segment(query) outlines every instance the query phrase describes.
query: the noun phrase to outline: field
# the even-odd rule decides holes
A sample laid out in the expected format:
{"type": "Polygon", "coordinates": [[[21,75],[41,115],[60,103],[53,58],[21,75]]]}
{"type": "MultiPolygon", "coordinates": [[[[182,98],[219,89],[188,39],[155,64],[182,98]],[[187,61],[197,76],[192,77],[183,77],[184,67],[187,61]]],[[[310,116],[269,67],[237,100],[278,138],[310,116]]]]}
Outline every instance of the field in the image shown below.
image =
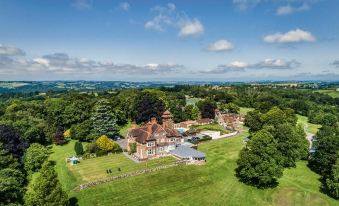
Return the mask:
{"type": "Polygon", "coordinates": [[[203,166],[179,166],[172,168],[162,170],[152,173],[120,180],[104,184],[78,192],[69,191],[76,185],[77,178],[67,169],[64,159],[65,154],[72,153],[73,149],[68,145],[61,147],[54,147],[51,159],[57,160],[57,169],[60,181],[73,199],[77,200],[80,206],[85,205],[247,205],[254,206],[274,205],[281,206],[293,205],[336,206],[338,202],[319,192],[320,183],[318,180],[319,176],[308,169],[305,161],[298,162],[296,168],[285,170],[284,175],[279,181],[280,183],[277,188],[264,190],[259,189],[240,183],[234,175],[234,171],[239,151],[244,146],[243,139],[248,135],[245,133],[234,138],[216,140],[203,143],[199,145],[199,149],[207,154],[207,163],[203,166]]]}
{"type": "Polygon", "coordinates": [[[243,115],[247,114],[247,112],[252,111],[255,109],[253,108],[240,107],[240,114],[244,114],[243,115]]]}
{"type": "Polygon", "coordinates": [[[305,126],[307,131],[313,134],[316,134],[318,130],[321,126],[321,125],[309,123],[308,120],[308,118],[304,116],[298,115],[297,114],[298,119],[298,123],[299,123],[305,126]]]}
{"type": "Polygon", "coordinates": [[[152,160],[145,162],[140,163],[136,163],[126,157],[122,154],[112,154],[114,155],[104,156],[96,158],[84,160],[77,165],[71,166],[69,163],[68,166],[69,170],[73,172],[74,176],[82,183],[96,180],[109,177],[109,176],[113,176],[120,175],[126,173],[154,167],[167,164],[174,163],[175,159],[172,157],[166,157],[152,160]],[[108,174],[106,172],[107,169],[110,169],[112,173],[108,174]],[[120,171],[118,170],[120,167],[120,171]]]}
{"type": "Polygon", "coordinates": [[[24,86],[29,85],[29,83],[19,82],[0,82],[0,88],[4,88],[11,89],[20,87],[24,86]]]}
{"type": "Polygon", "coordinates": [[[203,99],[199,98],[193,98],[190,97],[186,98],[186,105],[194,105],[201,100],[203,99]]]}
{"type": "Polygon", "coordinates": [[[57,165],[60,169],[64,170],[68,170],[68,172],[64,171],[62,172],[67,173],[71,172],[70,176],[75,178],[77,184],[96,180],[106,178],[110,176],[120,175],[126,173],[168,164],[174,163],[175,159],[172,157],[166,157],[152,160],[145,162],[140,163],[136,163],[126,157],[122,154],[113,154],[108,156],[104,156],[85,160],[81,160],[79,164],[75,165],[66,164],[65,158],[70,156],[70,155],[74,154],[74,149],[73,151],[75,141],[70,141],[67,145],[61,146],[54,146],[53,151],[55,152],[51,155],[51,159],[57,161],[57,165]],[[62,158],[58,154],[62,148],[62,151],[67,151],[62,158]],[[106,170],[110,169],[111,173],[107,174],[106,170]],[[66,168],[62,166],[64,164],[66,168]],[[118,170],[120,167],[120,171],[118,170]]]}
{"type": "Polygon", "coordinates": [[[339,91],[334,90],[336,89],[333,89],[329,90],[331,89],[327,90],[323,89],[324,90],[318,90],[314,91],[317,92],[327,94],[333,97],[334,98],[339,98],[339,91]]]}
{"type": "Polygon", "coordinates": [[[221,134],[226,134],[230,132],[227,130],[222,126],[216,123],[211,123],[213,124],[201,125],[194,125],[193,127],[197,129],[205,130],[220,131],[221,134]]]}
{"type": "Polygon", "coordinates": [[[128,122],[128,123],[119,129],[119,134],[124,137],[126,137],[128,132],[128,129],[132,128],[131,127],[131,122],[128,122]]]}

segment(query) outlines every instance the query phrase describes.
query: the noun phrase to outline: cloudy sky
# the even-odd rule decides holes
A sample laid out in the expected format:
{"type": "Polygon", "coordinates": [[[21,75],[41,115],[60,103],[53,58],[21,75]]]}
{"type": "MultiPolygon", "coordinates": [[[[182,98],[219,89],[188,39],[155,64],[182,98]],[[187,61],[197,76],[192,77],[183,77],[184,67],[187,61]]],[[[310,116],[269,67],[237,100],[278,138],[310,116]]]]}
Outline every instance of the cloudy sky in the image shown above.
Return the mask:
{"type": "Polygon", "coordinates": [[[339,80],[339,0],[331,0],[195,0],[157,1],[74,0],[0,0],[0,80],[130,80],[134,81],[159,80],[192,80],[241,81],[264,80],[339,80]]]}

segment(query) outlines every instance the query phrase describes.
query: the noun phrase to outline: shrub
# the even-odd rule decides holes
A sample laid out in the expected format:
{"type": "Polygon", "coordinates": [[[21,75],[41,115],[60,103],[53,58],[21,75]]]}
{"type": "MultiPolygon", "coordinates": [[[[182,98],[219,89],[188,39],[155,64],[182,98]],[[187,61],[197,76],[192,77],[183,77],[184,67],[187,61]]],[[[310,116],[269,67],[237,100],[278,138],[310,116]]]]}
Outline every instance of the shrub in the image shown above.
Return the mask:
{"type": "Polygon", "coordinates": [[[121,149],[119,145],[114,141],[106,136],[107,135],[103,135],[96,140],[96,145],[102,150],[107,151],[111,151],[116,152],[121,151],[121,149]]]}
{"type": "Polygon", "coordinates": [[[82,155],[84,152],[83,146],[81,142],[77,141],[74,146],[74,148],[76,155],[82,155]]]}
{"type": "Polygon", "coordinates": [[[85,152],[88,153],[95,153],[98,149],[98,148],[95,142],[90,142],[92,143],[88,143],[86,146],[85,152]]]}
{"type": "Polygon", "coordinates": [[[97,150],[96,153],[97,158],[98,157],[107,155],[108,152],[104,150],[97,150]]]}
{"type": "Polygon", "coordinates": [[[136,143],[129,143],[129,145],[130,149],[129,154],[132,154],[136,152],[136,143]]]}

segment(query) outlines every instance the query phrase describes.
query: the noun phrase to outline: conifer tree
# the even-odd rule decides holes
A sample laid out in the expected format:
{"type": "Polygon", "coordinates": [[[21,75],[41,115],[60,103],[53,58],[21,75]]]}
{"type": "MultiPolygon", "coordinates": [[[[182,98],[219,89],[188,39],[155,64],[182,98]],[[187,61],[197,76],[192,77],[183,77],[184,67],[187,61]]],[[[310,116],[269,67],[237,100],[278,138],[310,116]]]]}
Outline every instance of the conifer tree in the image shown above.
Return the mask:
{"type": "Polygon", "coordinates": [[[96,104],[91,119],[93,123],[93,129],[96,136],[106,135],[110,137],[114,136],[116,134],[117,130],[116,119],[113,113],[113,111],[108,101],[109,100],[101,99],[96,104]]]}

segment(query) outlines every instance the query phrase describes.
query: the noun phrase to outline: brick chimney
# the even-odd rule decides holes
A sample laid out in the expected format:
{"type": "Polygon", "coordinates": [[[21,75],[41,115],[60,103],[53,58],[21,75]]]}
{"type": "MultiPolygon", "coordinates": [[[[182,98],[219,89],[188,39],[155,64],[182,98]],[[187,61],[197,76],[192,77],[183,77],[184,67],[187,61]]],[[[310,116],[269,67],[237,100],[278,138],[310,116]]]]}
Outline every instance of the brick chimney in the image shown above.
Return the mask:
{"type": "Polygon", "coordinates": [[[157,124],[157,120],[156,117],[152,117],[150,121],[152,124],[157,124]]]}
{"type": "Polygon", "coordinates": [[[172,128],[173,130],[174,126],[172,118],[172,115],[168,110],[164,112],[162,116],[163,128],[172,128]]]}
{"type": "Polygon", "coordinates": [[[150,120],[146,125],[147,131],[148,133],[152,134],[152,127],[153,125],[150,120]]]}
{"type": "Polygon", "coordinates": [[[134,120],[131,124],[131,129],[135,129],[139,127],[138,126],[134,120]]]}

